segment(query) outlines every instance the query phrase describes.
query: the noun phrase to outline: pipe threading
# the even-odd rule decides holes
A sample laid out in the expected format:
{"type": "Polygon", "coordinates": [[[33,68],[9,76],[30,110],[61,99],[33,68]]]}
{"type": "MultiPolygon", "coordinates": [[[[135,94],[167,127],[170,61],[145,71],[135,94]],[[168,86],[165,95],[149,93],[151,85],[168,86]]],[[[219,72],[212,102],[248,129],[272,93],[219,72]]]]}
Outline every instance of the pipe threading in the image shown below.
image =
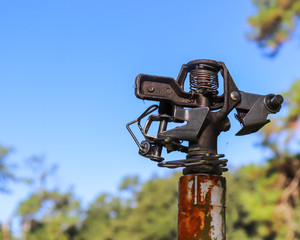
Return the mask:
{"type": "Polygon", "coordinates": [[[206,95],[216,95],[218,94],[218,90],[217,90],[219,86],[218,79],[218,73],[215,68],[209,65],[205,64],[200,64],[196,66],[196,68],[190,71],[189,80],[190,78],[190,91],[193,93],[201,94],[206,95]]]}

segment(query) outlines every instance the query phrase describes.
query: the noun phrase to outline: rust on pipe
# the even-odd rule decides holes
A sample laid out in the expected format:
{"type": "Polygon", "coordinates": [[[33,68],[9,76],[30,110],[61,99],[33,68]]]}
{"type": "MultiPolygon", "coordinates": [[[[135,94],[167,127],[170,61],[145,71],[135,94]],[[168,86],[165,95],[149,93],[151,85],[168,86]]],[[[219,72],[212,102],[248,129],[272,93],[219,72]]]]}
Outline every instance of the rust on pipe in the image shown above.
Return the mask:
{"type": "Polygon", "coordinates": [[[178,240],[226,240],[225,221],[226,181],[224,177],[216,175],[200,174],[189,174],[181,177],[179,181],[179,191],[178,214],[178,240]]]}

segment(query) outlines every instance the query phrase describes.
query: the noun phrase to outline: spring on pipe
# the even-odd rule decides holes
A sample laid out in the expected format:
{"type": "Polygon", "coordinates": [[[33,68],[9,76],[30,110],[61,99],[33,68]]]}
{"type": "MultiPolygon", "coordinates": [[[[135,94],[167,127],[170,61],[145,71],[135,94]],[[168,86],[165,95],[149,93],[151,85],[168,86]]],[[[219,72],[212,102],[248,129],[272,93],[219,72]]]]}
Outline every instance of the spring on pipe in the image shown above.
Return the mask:
{"type": "Polygon", "coordinates": [[[201,94],[206,95],[216,95],[218,94],[218,90],[217,90],[219,86],[218,79],[218,71],[213,67],[209,65],[203,64],[198,64],[195,69],[191,70],[189,75],[190,81],[190,91],[193,93],[201,94]]]}
{"type": "Polygon", "coordinates": [[[187,155],[187,159],[182,160],[168,161],[158,163],[158,166],[162,167],[173,168],[184,167],[186,168],[182,171],[184,175],[192,173],[208,173],[213,174],[222,175],[222,173],[228,171],[226,167],[228,159],[220,159],[224,157],[224,154],[195,154],[191,153],[187,155]]]}

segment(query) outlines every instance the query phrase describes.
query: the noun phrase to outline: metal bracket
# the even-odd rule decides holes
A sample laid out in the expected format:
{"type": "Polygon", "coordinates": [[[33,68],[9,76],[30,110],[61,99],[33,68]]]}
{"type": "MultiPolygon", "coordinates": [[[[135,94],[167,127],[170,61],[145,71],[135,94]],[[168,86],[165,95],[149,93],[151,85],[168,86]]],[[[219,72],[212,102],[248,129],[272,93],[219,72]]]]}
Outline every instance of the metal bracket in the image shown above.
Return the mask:
{"type": "Polygon", "coordinates": [[[244,135],[256,132],[260,129],[266,124],[270,122],[267,118],[270,113],[275,113],[279,111],[282,103],[283,99],[280,95],[276,95],[272,94],[268,95],[261,95],[244,92],[240,92],[241,96],[241,102],[236,106],[237,112],[237,118],[243,126],[241,130],[235,135],[239,136],[244,135]],[[277,103],[276,105],[275,100],[277,103]]]}
{"type": "Polygon", "coordinates": [[[209,107],[199,107],[201,108],[185,109],[181,109],[175,108],[174,114],[174,118],[178,120],[187,121],[186,125],[165,131],[161,132],[158,136],[159,137],[169,137],[173,139],[191,141],[195,141],[197,140],[197,136],[206,118],[209,111],[209,107]]]}

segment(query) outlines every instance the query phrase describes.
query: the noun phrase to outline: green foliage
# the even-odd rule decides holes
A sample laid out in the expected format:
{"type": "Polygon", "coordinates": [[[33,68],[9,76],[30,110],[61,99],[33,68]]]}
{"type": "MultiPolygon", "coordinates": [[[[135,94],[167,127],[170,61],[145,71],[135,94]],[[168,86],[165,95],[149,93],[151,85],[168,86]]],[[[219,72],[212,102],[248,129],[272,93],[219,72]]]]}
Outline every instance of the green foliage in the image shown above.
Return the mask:
{"type": "Polygon", "coordinates": [[[249,165],[242,168],[227,177],[228,185],[228,194],[227,196],[228,200],[227,223],[229,239],[238,239],[240,235],[245,239],[262,239],[272,233],[272,226],[269,226],[272,221],[277,201],[280,195],[280,190],[277,191],[274,186],[277,178],[276,174],[266,179],[266,168],[268,167],[263,166],[249,165]]]}
{"type": "Polygon", "coordinates": [[[0,193],[7,193],[10,191],[9,184],[11,183],[24,182],[30,182],[30,179],[23,177],[18,176],[16,172],[18,166],[16,164],[10,163],[7,160],[8,155],[12,152],[12,149],[6,147],[0,146],[0,193]]]}
{"type": "Polygon", "coordinates": [[[120,186],[119,185],[119,190],[124,190],[135,191],[135,189],[139,186],[140,182],[139,177],[137,176],[128,176],[124,178],[120,186]]]}
{"type": "Polygon", "coordinates": [[[179,175],[175,174],[174,176],[163,179],[157,178],[152,179],[143,185],[142,190],[136,195],[137,202],[137,206],[134,208],[133,213],[128,219],[128,227],[129,231],[123,236],[127,238],[119,238],[122,239],[128,239],[134,234],[134,239],[141,239],[146,240],[155,239],[159,240],[176,239],[177,198],[178,191],[177,188],[179,175]]]}
{"type": "Polygon", "coordinates": [[[57,239],[62,240],[72,240],[78,232],[77,225],[81,216],[81,210],[80,203],[76,198],[72,191],[64,192],[57,190],[50,190],[47,186],[47,179],[52,176],[56,168],[52,165],[48,166],[43,158],[38,157],[34,157],[28,160],[27,164],[34,173],[33,184],[32,183],[33,191],[24,201],[20,202],[16,212],[17,217],[21,218],[22,226],[22,239],[33,240],[37,240],[41,239],[48,240],[53,240],[57,239]]]}
{"type": "Polygon", "coordinates": [[[250,36],[250,40],[251,39],[258,42],[260,46],[271,49],[272,54],[276,53],[280,46],[285,42],[289,40],[295,28],[296,21],[299,17],[300,13],[300,0],[252,0],[253,4],[258,8],[258,13],[248,19],[249,24],[253,27],[253,32],[250,36]]]}
{"type": "Polygon", "coordinates": [[[17,215],[21,217],[23,232],[27,240],[36,240],[40,239],[51,240],[59,239],[64,240],[71,239],[77,233],[76,224],[78,222],[81,213],[79,201],[75,199],[74,194],[70,192],[64,193],[55,190],[53,191],[49,191],[43,190],[32,194],[25,201],[21,202],[17,211],[17,215]]]}
{"type": "MultiPolygon", "coordinates": [[[[143,240],[153,240],[151,239],[163,240],[176,239],[177,199],[177,183],[179,175],[177,174],[166,178],[154,178],[143,184],[139,183],[140,191],[131,191],[131,196],[127,199],[123,199],[106,194],[101,194],[90,206],[87,212],[87,216],[83,223],[78,239],[85,240],[103,239],[104,240],[118,239],[143,240]]],[[[132,186],[131,184],[137,185],[136,177],[125,178],[121,186],[132,186]]],[[[120,189],[129,189],[123,188],[120,189]]]]}
{"type": "Polygon", "coordinates": [[[16,176],[13,173],[13,166],[9,164],[6,163],[6,159],[7,155],[11,152],[11,149],[0,146],[0,192],[6,192],[8,191],[7,184],[10,181],[14,181],[16,180],[16,176]]]}
{"type": "Polygon", "coordinates": [[[299,183],[300,177],[300,159],[298,155],[288,157],[279,161],[274,159],[269,160],[266,165],[253,165],[245,166],[233,173],[227,176],[228,187],[227,198],[228,207],[227,210],[227,217],[228,239],[274,239],[278,240],[289,239],[299,239],[295,236],[300,236],[300,229],[296,226],[300,225],[298,212],[300,207],[299,194],[300,187],[299,183]]]}
{"type": "Polygon", "coordinates": [[[79,237],[75,239],[91,239],[89,240],[98,239],[112,239],[112,234],[117,234],[124,229],[123,225],[126,224],[126,219],[130,213],[130,209],[128,208],[127,204],[122,202],[120,198],[116,197],[106,194],[101,194],[90,206],[87,212],[87,216],[84,222],[83,222],[79,236],[79,237]]]}

